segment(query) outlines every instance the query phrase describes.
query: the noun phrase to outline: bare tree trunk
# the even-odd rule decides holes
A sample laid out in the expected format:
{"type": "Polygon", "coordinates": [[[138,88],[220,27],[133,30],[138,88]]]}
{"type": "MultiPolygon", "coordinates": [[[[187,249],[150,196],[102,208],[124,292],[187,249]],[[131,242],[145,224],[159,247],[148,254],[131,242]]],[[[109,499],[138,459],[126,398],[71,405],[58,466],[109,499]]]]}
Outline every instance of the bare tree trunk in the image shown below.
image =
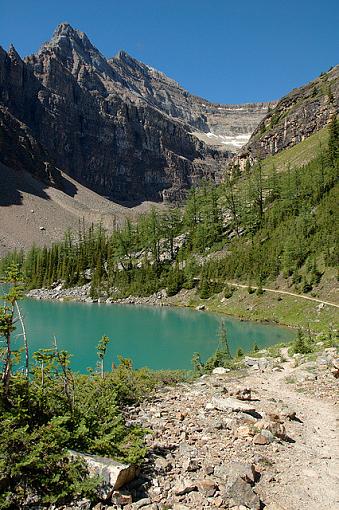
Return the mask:
{"type": "Polygon", "coordinates": [[[4,397],[7,399],[9,391],[9,387],[11,375],[11,337],[9,333],[6,337],[7,350],[6,355],[4,369],[2,378],[4,385],[3,392],[4,390],[4,397]]]}
{"type": "Polygon", "coordinates": [[[21,324],[23,335],[24,340],[25,356],[25,375],[28,381],[29,369],[29,351],[27,338],[25,326],[18,303],[16,301],[16,306],[18,314],[19,320],[21,324]]]}
{"type": "MultiPolygon", "coordinates": [[[[11,376],[12,361],[11,338],[11,327],[9,327],[5,335],[6,341],[7,350],[5,360],[4,369],[3,373],[2,378],[4,385],[3,391],[5,399],[7,400],[9,392],[9,388],[11,376]]],[[[13,323],[14,308],[12,304],[10,311],[11,315],[11,326],[13,323]]]]}

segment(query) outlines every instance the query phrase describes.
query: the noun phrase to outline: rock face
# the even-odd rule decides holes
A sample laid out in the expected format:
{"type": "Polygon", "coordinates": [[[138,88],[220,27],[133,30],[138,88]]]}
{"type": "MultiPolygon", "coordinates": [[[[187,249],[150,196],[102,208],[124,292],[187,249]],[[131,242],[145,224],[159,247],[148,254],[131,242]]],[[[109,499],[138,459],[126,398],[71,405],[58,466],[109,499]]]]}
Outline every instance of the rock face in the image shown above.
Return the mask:
{"type": "Polygon", "coordinates": [[[41,109],[37,98],[40,84],[31,71],[21,59],[12,46],[7,54],[0,46],[0,154],[1,162],[9,167],[20,170],[26,170],[39,179],[54,184],[58,184],[60,180],[60,173],[55,167],[53,160],[47,153],[34,132],[29,126],[34,124],[34,119],[41,109]]]}
{"type": "Polygon", "coordinates": [[[125,52],[121,51],[113,58],[108,61],[119,79],[120,83],[153,106],[169,116],[188,125],[192,133],[209,145],[214,146],[236,152],[244,145],[267,112],[269,108],[274,106],[277,102],[244,104],[240,105],[214,104],[204,99],[190,94],[175,81],[171,79],[164,74],[136,60],[125,52]]]}
{"type": "Polygon", "coordinates": [[[155,201],[180,199],[187,189],[203,178],[218,181],[230,158],[245,141],[267,111],[268,104],[242,105],[214,105],[191,95],[171,79],[134,59],[124,52],[107,61],[91,43],[85,34],[64,23],[58,26],[50,42],[44,44],[38,52],[23,61],[12,46],[7,53],[0,48],[0,96],[1,162],[14,169],[24,168],[42,180],[58,184],[58,168],[91,189],[116,201],[134,203],[147,199],[155,201]]]}
{"type": "Polygon", "coordinates": [[[249,141],[241,150],[235,160],[243,168],[247,161],[251,162],[275,154],[302,141],[315,132],[326,126],[331,118],[339,110],[339,67],[338,65],[308,84],[296,89],[280,100],[277,104],[262,120],[252,135],[249,141]]]}

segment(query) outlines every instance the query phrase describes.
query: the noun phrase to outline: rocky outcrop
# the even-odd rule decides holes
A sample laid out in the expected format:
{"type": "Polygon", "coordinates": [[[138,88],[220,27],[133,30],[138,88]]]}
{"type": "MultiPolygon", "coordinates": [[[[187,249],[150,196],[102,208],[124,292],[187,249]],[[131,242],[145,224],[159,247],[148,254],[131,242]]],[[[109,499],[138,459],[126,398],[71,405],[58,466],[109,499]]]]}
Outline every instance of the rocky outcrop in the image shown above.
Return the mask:
{"type": "Polygon", "coordinates": [[[255,161],[277,153],[302,141],[328,124],[333,114],[337,113],[339,109],[339,66],[337,65],[308,84],[294,90],[279,101],[275,107],[271,109],[255,130],[248,143],[243,147],[234,161],[244,168],[247,160],[251,164],[255,161]]]}
{"type": "Polygon", "coordinates": [[[109,61],[93,46],[85,34],[63,22],[56,30],[51,40],[36,53],[23,61],[12,46],[7,53],[0,48],[1,162],[15,169],[25,168],[36,177],[57,182],[58,168],[93,190],[116,201],[132,204],[146,199],[154,201],[179,200],[185,195],[186,190],[204,178],[218,181],[230,158],[238,147],[244,142],[267,111],[268,104],[240,105],[214,105],[191,95],[171,79],[134,59],[122,51],[109,61]]]}

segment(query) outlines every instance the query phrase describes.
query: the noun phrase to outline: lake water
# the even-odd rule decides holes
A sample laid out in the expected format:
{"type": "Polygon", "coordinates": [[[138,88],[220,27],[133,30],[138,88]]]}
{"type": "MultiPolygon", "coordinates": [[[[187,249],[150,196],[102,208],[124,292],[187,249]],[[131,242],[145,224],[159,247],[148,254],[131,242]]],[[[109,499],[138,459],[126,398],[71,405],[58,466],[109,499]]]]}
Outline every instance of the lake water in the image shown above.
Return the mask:
{"type": "MultiPolygon", "coordinates": [[[[251,322],[244,322],[214,314],[179,308],[75,303],[71,302],[43,301],[25,299],[20,304],[25,323],[31,353],[41,348],[51,347],[55,335],[59,349],[65,349],[73,355],[72,366],[76,371],[85,372],[88,367],[96,368],[96,347],[102,335],[110,336],[111,341],[108,347],[105,364],[108,370],[119,354],[132,360],[136,368],[146,366],[155,369],[191,369],[191,359],[194,352],[200,352],[203,361],[214,352],[218,345],[217,334],[221,321],[225,321],[230,347],[233,354],[239,346],[245,351],[250,350],[255,342],[261,348],[280,342],[290,340],[296,334],[290,329],[251,322]]],[[[18,336],[15,342],[16,348],[22,344],[22,337],[18,336]]],[[[16,334],[20,333],[19,325],[16,334]]]]}

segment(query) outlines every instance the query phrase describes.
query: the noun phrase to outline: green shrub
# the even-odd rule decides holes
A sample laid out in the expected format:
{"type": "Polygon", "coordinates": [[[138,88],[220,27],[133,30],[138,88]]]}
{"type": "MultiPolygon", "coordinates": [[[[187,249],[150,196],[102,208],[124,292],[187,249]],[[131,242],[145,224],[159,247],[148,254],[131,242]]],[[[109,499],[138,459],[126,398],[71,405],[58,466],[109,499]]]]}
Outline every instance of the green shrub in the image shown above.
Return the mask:
{"type": "Polygon", "coordinates": [[[236,357],[239,358],[243,357],[244,355],[244,351],[240,348],[238,348],[236,353],[236,357]]]}
{"type": "Polygon", "coordinates": [[[10,413],[6,413],[2,418],[2,425],[0,433],[0,475],[2,482],[2,493],[0,497],[0,509],[7,509],[22,508],[27,498],[38,497],[39,502],[46,504],[60,504],[75,498],[87,497],[92,498],[98,483],[98,479],[88,477],[87,469],[80,459],[70,459],[67,449],[71,440],[69,417],[59,417],[53,418],[40,426],[23,425],[19,416],[14,416],[10,413]]]}
{"type": "Polygon", "coordinates": [[[296,338],[294,342],[293,341],[292,349],[294,353],[302,354],[306,354],[312,352],[313,348],[313,347],[310,342],[310,339],[307,339],[301,329],[298,329],[297,337],[296,338]]]}
{"type": "Polygon", "coordinates": [[[264,292],[264,291],[261,285],[259,285],[256,291],[256,293],[258,296],[263,294],[264,292]]]}
{"type": "Polygon", "coordinates": [[[234,287],[232,287],[227,284],[226,284],[223,290],[224,297],[227,299],[231,298],[233,294],[234,290],[234,287]]]}

